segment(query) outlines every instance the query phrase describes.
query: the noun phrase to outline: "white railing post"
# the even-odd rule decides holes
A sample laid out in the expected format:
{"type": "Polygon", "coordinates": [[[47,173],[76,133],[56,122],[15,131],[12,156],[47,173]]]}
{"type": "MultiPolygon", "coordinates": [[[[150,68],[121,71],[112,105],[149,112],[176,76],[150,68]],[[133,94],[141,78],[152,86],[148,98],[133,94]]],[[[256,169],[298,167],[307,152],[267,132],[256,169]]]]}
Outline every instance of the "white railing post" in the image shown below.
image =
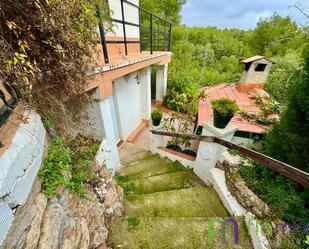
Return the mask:
{"type": "MultiPolygon", "coordinates": [[[[211,185],[210,174],[210,170],[214,168],[218,161],[221,156],[222,152],[227,149],[222,146],[213,142],[206,142],[200,141],[199,147],[196,160],[195,162],[194,171],[207,185],[211,185]]],[[[203,126],[203,131],[202,135],[209,136],[214,136],[229,141],[231,141],[237,128],[230,124],[224,129],[219,129],[213,126],[213,120],[203,126]]]]}

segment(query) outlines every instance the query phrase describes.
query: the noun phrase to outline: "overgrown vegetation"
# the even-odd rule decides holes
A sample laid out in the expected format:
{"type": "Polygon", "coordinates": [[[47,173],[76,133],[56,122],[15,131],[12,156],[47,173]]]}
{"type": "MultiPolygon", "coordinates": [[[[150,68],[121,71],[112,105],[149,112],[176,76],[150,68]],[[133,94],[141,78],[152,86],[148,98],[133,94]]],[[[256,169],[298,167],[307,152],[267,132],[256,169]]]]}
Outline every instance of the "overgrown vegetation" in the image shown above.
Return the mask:
{"type": "Polygon", "coordinates": [[[74,112],[76,116],[81,108],[77,108],[87,100],[85,90],[89,78],[86,74],[91,68],[93,62],[93,51],[97,41],[96,26],[99,20],[96,15],[96,3],[102,7],[105,18],[108,11],[103,1],[99,0],[76,0],[72,1],[50,0],[39,0],[35,1],[29,0],[21,1],[5,0],[0,2],[0,54],[2,63],[0,65],[0,81],[10,83],[17,91],[20,98],[41,114],[54,113],[58,121],[56,125],[65,124],[70,112],[66,109],[75,107],[74,112]]]}
{"type": "Polygon", "coordinates": [[[261,96],[255,97],[256,104],[259,105],[262,111],[262,113],[255,114],[249,113],[243,110],[240,111],[241,116],[246,119],[250,121],[254,121],[262,124],[269,125],[273,124],[278,121],[279,115],[282,111],[282,104],[274,99],[267,97],[259,97],[261,96]],[[275,114],[275,117],[271,117],[270,115],[272,115],[275,114]]]}
{"type": "Polygon", "coordinates": [[[46,196],[51,197],[56,194],[58,189],[64,187],[77,194],[81,197],[85,197],[86,193],[86,183],[95,178],[95,176],[92,170],[92,162],[100,144],[96,141],[79,136],[66,143],[61,137],[54,137],[51,141],[47,157],[44,159],[43,166],[38,174],[40,179],[42,180],[42,191],[46,196]]]}

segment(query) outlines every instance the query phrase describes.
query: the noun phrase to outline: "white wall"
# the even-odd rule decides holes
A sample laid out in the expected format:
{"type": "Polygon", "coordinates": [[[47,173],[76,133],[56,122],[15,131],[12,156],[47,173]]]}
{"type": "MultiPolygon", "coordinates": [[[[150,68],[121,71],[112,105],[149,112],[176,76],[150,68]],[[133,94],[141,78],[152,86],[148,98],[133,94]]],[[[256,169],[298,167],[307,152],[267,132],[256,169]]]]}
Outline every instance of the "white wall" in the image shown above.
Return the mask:
{"type": "Polygon", "coordinates": [[[166,65],[157,65],[156,78],[156,100],[163,101],[164,97],[166,94],[167,88],[168,70],[168,64],[164,64],[166,65]]]}
{"type": "Polygon", "coordinates": [[[31,111],[25,111],[24,115],[27,120],[27,123],[21,123],[16,133],[13,138],[9,147],[0,158],[0,237],[0,246],[3,241],[13,221],[14,208],[25,203],[28,197],[38,171],[42,162],[45,140],[45,135],[46,133],[39,115],[31,111]]]}
{"type": "Polygon", "coordinates": [[[254,140],[249,138],[240,137],[236,136],[233,137],[231,142],[232,142],[239,145],[244,145],[244,146],[253,144],[254,140]]]}
{"type": "MultiPolygon", "coordinates": [[[[139,16],[138,9],[126,3],[124,3],[124,13],[125,21],[137,24],[139,24],[139,16]]],[[[121,4],[121,0],[109,0],[109,5],[111,12],[111,17],[114,19],[122,20],[121,4]]],[[[113,28],[114,34],[113,32],[109,32],[106,36],[115,36],[122,37],[124,36],[123,29],[123,24],[113,22],[113,28]]],[[[139,38],[139,28],[130,25],[126,25],[126,36],[129,38],[139,38]]],[[[128,0],[131,2],[137,5],[139,5],[139,0],[128,0]]]]}
{"type": "Polygon", "coordinates": [[[105,136],[104,127],[102,119],[102,116],[100,108],[100,102],[99,104],[100,99],[98,90],[95,90],[95,91],[91,93],[92,102],[86,105],[85,110],[83,115],[80,119],[79,129],[78,132],[79,132],[85,136],[94,138],[100,140],[101,140],[106,137],[105,136]]]}
{"type": "Polygon", "coordinates": [[[124,140],[134,131],[141,122],[142,117],[141,112],[141,86],[137,78],[138,73],[136,72],[130,74],[115,80],[114,83],[114,100],[118,108],[119,122],[121,137],[124,140]]]}

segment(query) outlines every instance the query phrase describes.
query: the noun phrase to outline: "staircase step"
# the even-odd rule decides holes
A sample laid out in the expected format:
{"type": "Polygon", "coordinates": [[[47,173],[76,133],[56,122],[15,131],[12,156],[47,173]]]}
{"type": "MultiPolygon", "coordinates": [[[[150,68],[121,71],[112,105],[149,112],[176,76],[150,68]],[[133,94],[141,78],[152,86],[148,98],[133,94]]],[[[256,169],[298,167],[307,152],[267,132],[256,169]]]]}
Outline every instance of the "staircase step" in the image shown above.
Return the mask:
{"type": "Polygon", "coordinates": [[[117,173],[117,177],[120,182],[122,182],[138,180],[149,177],[163,174],[168,173],[182,171],[187,169],[181,165],[178,161],[173,162],[168,159],[157,158],[150,161],[147,160],[134,165],[127,168],[124,168],[117,173]]]}
{"type": "Polygon", "coordinates": [[[211,240],[211,223],[215,218],[184,218],[140,217],[138,218],[126,218],[116,219],[113,223],[111,229],[110,243],[116,248],[135,249],[139,249],[143,248],[148,249],[218,249],[228,248],[251,249],[252,247],[250,237],[247,233],[244,222],[242,218],[237,218],[239,230],[238,244],[234,246],[234,231],[233,226],[230,222],[226,225],[225,238],[226,244],[223,243],[220,238],[220,223],[212,230],[217,232],[211,240]]]}
{"type": "Polygon", "coordinates": [[[186,170],[163,174],[142,179],[123,183],[122,186],[126,194],[147,194],[164,191],[172,190],[183,189],[201,186],[204,186],[203,182],[190,170],[186,170]]]}
{"type": "Polygon", "coordinates": [[[132,174],[137,173],[141,171],[148,170],[148,168],[154,165],[165,163],[163,164],[171,163],[172,161],[166,158],[162,158],[158,155],[152,155],[148,157],[136,160],[126,164],[123,164],[123,168],[122,166],[117,173],[119,176],[132,174]]]}
{"type": "Polygon", "coordinates": [[[131,164],[133,162],[146,159],[151,157],[155,155],[149,151],[142,151],[134,154],[132,154],[129,156],[125,158],[127,159],[123,160],[122,159],[122,164],[127,165],[131,164]]]}
{"type": "Polygon", "coordinates": [[[160,192],[151,194],[139,195],[129,195],[124,202],[125,210],[125,215],[132,217],[204,217],[227,217],[228,214],[214,189],[210,187],[197,187],[193,188],[160,192]]]}

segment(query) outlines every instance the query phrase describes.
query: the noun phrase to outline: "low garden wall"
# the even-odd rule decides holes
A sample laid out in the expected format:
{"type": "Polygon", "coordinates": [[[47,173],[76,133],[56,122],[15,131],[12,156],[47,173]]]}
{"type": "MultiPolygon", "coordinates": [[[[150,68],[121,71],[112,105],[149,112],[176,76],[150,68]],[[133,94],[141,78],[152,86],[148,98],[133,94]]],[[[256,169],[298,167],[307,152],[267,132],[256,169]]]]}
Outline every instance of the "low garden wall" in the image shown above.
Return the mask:
{"type": "Polygon", "coordinates": [[[0,163],[1,167],[0,174],[0,246],[11,226],[14,219],[14,209],[19,206],[25,204],[30,193],[38,171],[42,162],[44,149],[46,132],[39,115],[26,109],[23,116],[23,122],[21,122],[7,149],[0,157],[0,163]]]}

